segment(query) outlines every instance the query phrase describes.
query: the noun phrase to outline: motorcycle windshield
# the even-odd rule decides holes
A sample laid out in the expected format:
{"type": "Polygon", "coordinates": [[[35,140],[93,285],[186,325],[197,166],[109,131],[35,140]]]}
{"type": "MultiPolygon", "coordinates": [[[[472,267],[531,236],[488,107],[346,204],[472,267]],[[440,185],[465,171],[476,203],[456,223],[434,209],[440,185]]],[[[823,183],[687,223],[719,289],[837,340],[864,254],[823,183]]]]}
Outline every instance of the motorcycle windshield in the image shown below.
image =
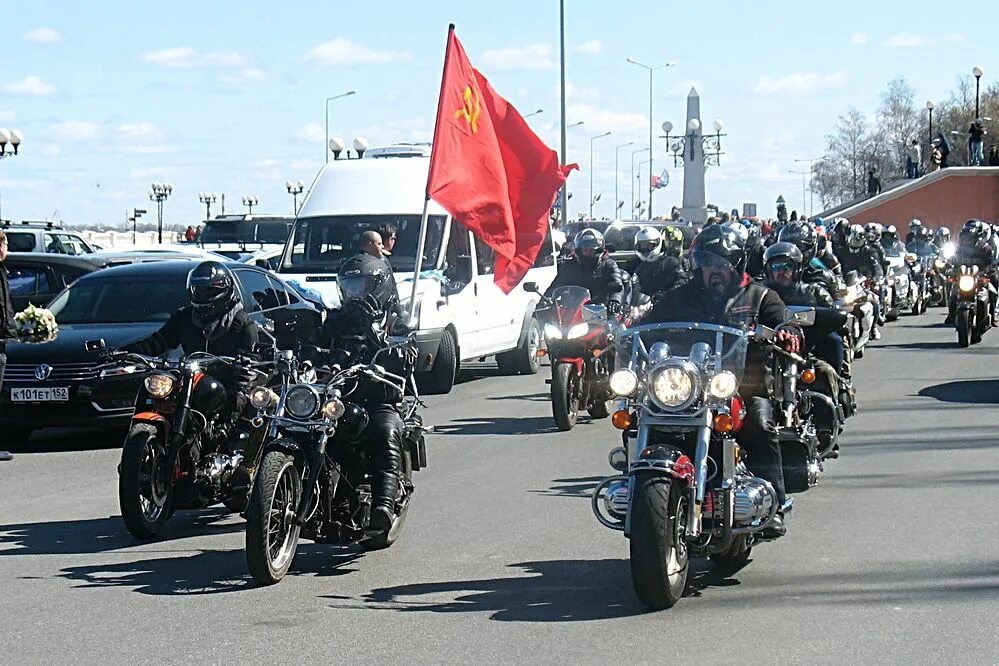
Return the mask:
{"type": "Polygon", "coordinates": [[[723,370],[731,371],[741,383],[744,374],[747,350],[752,337],[750,333],[737,328],[694,322],[673,322],[641,326],[628,331],[628,337],[632,340],[631,359],[648,370],[668,360],[678,359],[690,361],[697,366],[705,378],[723,370]]]}
{"type": "Polygon", "coordinates": [[[556,315],[560,324],[568,325],[581,322],[583,306],[590,301],[590,293],[587,289],[577,286],[563,286],[553,290],[551,298],[554,304],[556,315]]]}

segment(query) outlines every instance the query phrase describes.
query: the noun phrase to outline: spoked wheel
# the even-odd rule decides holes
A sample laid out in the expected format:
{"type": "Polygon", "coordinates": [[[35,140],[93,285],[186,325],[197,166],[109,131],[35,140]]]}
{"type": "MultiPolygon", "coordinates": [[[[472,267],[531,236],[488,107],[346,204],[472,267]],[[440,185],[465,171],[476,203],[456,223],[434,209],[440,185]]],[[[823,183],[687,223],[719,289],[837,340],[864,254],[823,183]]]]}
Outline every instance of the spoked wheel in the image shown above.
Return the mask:
{"type": "Polygon", "coordinates": [[[958,312],[955,319],[955,324],[958,334],[958,343],[960,347],[965,348],[971,344],[972,328],[969,311],[965,309],[958,312]]]}
{"type": "Polygon", "coordinates": [[[295,514],[300,502],[302,493],[302,481],[293,457],[282,451],[272,450],[265,455],[255,480],[247,509],[246,554],[248,567],[253,578],[261,585],[269,585],[280,581],[290,568],[297,548],[300,526],[294,523],[295,514]]]}
{"type": "Polygon", "coordinates": [[[672,483],[669,477],[646,473],[636,478],[631,520],[630,549],[630,560],[634,589],[641,602],[653,609],[669,609],[681,599],[686,586],[689,564],[689,553],[685,538],[687,515],[687,500],[678,483],[672,483]]]}
{"type": "Polygon", "coordinates": [[[551,395],[553,416],[559,430],[564,431],[571,430],[576,424],[579,410],[580,394],[579,378],[573,365],[569,363],[557,363],[554,369],[551,387],[551,395]]]}
{"type": "Polygon", "coordinates": [[[171,514],[172,490],[170,465],[160,445],[159,432],[153,425],[137,424],[131,427],[124,443],[119,471],[119,504],[125,526],[131,534],[140,539],[149,539],[158,535],[171,514]]]}

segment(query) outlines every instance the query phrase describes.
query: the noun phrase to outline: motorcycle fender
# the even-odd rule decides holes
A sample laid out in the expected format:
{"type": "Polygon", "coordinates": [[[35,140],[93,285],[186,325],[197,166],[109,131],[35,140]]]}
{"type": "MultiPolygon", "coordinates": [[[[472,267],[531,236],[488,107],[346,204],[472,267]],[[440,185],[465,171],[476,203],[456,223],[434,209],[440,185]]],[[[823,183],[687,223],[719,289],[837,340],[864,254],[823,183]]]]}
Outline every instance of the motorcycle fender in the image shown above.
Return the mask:
{"type": "Polygon", "coordinates": [[[270,450],[279,450],[296,457],[300,456],[302,454],[302,450],[298,443],[292,439],[285,437],[274,440],[266,445],[265,453],[270,450]]]}
{"type": "Polygon", "coordinates": [[[584,373],[584,359],[580,358],[569,357],[559,358],[559,363],[571,364],[575,367],[576,373],[579,377],[582,377],[584,373]]]}
{"type": "Polygon", "coordinates": [[[140,412],[133,415],[131,419],[132,423],[145,423],[154,425],[161,433],[165,441],[168,439],[171,431],[171,424],[169,420],[161,414],[154,412],[140,412]]]}
{"type": "Polygon", "coordinates": [[[976,304],[974,301],[962,301],[964,300],[958,302],[956,308],[958,311],[965,310],[971,310],[975,308],[976,304]]]}

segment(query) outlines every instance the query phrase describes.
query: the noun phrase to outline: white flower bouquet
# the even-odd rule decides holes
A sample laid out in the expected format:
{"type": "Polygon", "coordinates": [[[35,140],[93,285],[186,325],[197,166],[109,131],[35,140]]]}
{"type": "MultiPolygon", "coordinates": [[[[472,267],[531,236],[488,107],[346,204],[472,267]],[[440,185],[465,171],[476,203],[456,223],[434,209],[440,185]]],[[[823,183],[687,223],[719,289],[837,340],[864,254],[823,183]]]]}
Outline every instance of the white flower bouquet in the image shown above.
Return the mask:
{"type": "Polygon", "coordinates": [[[37,343],[49,342],[55,339],[58,333],[58,326],[54,315],[48,309],[38,308],[30,304],[24,311],[16,313],[14,318],[16,333],[20,342],[37,343]]]}

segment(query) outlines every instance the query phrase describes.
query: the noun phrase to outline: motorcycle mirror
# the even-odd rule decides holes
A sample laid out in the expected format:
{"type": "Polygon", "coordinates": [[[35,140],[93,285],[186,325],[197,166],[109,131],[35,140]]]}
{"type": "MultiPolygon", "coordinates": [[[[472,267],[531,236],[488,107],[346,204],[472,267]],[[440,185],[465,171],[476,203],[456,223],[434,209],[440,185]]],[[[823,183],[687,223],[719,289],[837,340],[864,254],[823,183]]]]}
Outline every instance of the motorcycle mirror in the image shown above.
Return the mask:
{"type": "Polygon", "coordinates": [[[104,339],[97,339],[93,340],[85,341],[85,347],[86,351],[91,352],[97,352],[106,349],[106,344],[104,339]]]}
{"type": "Polygon", "coordinates": [[[538,293],[539,291],[537,283],[532,281],[523,283],[523,288],[525,292],[534,293],[538,293]]]}
{"type": "Polygon", "coordinates": [[[815,308],[799,306],[788,306],[785,311],[785,321],[789,323],[795,323],[801,326],[808,327],[813,326],[815,322],[816,314],[815,308]]]}

